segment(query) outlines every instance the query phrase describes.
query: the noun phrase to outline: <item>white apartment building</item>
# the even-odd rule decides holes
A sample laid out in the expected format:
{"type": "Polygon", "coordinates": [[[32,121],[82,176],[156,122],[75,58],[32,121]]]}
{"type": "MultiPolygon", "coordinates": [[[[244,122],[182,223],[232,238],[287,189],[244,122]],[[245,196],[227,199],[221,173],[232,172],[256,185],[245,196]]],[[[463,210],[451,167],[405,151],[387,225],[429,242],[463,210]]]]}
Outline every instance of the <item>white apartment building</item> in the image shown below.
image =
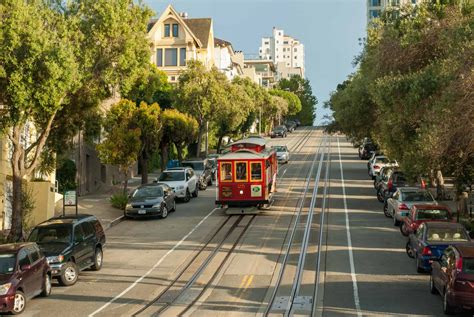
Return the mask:
{"type": "Polygon", "coordinates": [[[243,75],[243,66],[238,63],[238,59],[231,43],[227,41],[218,38],[214,38],[214,52],[215,66],[222,72],[226,75],[229,80],[231,80],[236,77],[239,77],[243,75]]]}
{"type": "Polygon", "coordinates": [[[419,3],[424,0],[367,0],[367,21],[370,22],[371,20],[380,16],[382,12],[388,9],[398,10],[401,6],[408,5],[415,5],[419,3]]]}
{"type": "MultiPolygon", "coordinates": [[[[285,71],[285,74],[292,73],[301,73],[304,78],[305,64],[304,45],[299,40],[284,34],[284,30],[278,29],[274,27],[272,37],[266,37],[262,38],[261,45],[259,49],[259,55],[260,59],[272,60],[275,65],[285,65],[285,67],[290,69],[294,68],[299,70],[291,72],[285,71]]],[[[279,77],[282,77],[278,69],[279,77]]]]}

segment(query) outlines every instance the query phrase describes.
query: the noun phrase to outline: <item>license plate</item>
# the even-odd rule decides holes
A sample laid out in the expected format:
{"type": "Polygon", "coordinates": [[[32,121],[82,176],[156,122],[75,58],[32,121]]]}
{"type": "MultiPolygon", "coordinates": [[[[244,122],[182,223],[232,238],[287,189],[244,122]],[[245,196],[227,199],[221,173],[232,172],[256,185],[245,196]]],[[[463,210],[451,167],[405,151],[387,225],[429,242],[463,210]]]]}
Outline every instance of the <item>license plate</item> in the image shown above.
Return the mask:
{"type": "Polygon", "coordinates": [[[146,210],[138,210],[138,214],[146,214],[146,210]]]}

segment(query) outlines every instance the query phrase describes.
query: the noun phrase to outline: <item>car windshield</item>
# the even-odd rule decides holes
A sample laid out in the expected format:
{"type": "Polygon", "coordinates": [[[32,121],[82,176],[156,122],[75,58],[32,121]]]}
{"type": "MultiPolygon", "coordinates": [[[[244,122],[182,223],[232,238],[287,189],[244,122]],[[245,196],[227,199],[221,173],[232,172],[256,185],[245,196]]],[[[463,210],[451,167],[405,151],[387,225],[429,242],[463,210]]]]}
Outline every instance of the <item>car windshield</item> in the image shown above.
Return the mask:
{"type": "Polygon", "coordinates": [[[184,166],[193,168],[195,170],[204,170],[204,163],[202,162],[183,162],[182,165],[184,166]]]}
{"type": "Polygon", "coordinates": [[[402,195],[402,201],[419,202],[432,202],[435,200],[434,199],[430,193],[426,191],[420,191],[416,192],[403,192],[402,195]]]}
{"type": "Polygon", "coordinates": [[[9,253],[11,254],[0,254],[0,274],[9,274],[13,273],[16,263],[16,254],[15,254],[9,253]]]}
{"type": "Polygon", "coordinates": [[[463,258],[463,264],[462,269],[463,267],[463,273],[472,274],[474,274],[474,258],[463,258]]]}
{"type": "Polygon", "coordinates": [[[287,152],[288,150],[286,146],[274,146],[273,148],[278,152],[287,152]]]}
{"type": "Polygon", "coordinates": [[[183,181],[184,179],[184,171],[179,171],[171,172],[167,171],[169,172],[164,172],[160,175],[159,180],[160,181],[183,181]]]}
{"type": "Polygon", "coordinates": [[[28,241],[33,242],[40,243],[38,244],[45,243],[70,243],[71,239],[71,226],[61,225],[63,226],[56,226],[38,227],[33,230],[29,237],[28,241]]]}
{"type": "Polygon", "coordinates": [[[443,209],[419,209],[417,213],[416,221],[417,220],[448,220],[449,218],[449,214],[447,210],[443,209]]]}
{"type": "Polygon", "coordinates": [[[427,233],[427,241],[434,242],[465,242],[469,240],[466,233],[463,229],[459,228],[430,228],[427,233]]]}
{"type": "Polygon", "coordinates": [[[163,195],[163,190],[161,186],[145,186],[147,187],[142,187],[135,190],[132,195],[133,198],[149,198],[162,197],[163,195]]]}

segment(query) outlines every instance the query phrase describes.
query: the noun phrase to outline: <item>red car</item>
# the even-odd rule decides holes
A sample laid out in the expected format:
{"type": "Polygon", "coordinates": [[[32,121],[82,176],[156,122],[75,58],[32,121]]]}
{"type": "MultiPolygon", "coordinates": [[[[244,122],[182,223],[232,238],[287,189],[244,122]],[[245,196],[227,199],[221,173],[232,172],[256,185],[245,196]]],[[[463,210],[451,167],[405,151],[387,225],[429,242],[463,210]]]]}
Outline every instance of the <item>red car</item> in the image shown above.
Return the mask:
{"type": "Polygon", "coordinates": [[[50,269],[45,257],[41,251],[35,243],[16,243],[0,245],[0,312],[10,312],[13,314],[19,314],[23,312],[26,306],[27,300],[39,295],[44,296],[49,296],[51,292],[51,284],[50,269]]]}
{"type": "Polygon", "coordinates": [[[416,204],[411,207],[410,212],[407,217],[403,218],[403,222],[401,223],[400,230],[403,235],[407,237],[410,233],[414,233],[422,223],[432,221],[453,221],[452,214],[448,206],[442,205],[416,205],[416,204]]]}
{"type": "Polygon", "coordinates": [[[469,309],[474,309],[474,245],[454,245],[446,248],[440,260],[432,262],[432,271],[430,279],[430,289],[432,294],[440,293],[443,297],[443,306],[445,314],[451,314],[456,312],[456,310],[464,308],[469,309]]]}

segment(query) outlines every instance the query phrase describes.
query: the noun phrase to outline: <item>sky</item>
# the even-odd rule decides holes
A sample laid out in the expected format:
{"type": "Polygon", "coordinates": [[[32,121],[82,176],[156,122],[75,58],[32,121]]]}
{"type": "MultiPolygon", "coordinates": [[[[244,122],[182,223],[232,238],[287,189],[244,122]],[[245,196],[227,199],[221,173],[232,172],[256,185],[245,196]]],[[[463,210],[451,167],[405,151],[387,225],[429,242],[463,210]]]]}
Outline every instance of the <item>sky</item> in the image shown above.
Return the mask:
{"type": "Polygon", "coordinates": [[[359,54],[362,48],[359,44],[359,39],[365,37],[366,31],[366,0],[170,0],[166,1],[158,0],[143,0],[146,4],[154,10],[157,16],[170,4],[179,12],[187,12],[190,18],[200,18],[209,17],[213,19],[214,29],[214,36],[228,41],[232,43],[234,50],[242,51],[246,54],[258,54],[261,38],[271,36],[273,26],[283,29],[285,33],[298,39],[305,45],[305,75],[311,82],[313,93],[318,99],[316,123],[321,123],[324,115],[329,114],[328,110],[323,109],[324,102],[328,100],[331,92],[355,70],[352,64],[355,56],[359,54]]]}

